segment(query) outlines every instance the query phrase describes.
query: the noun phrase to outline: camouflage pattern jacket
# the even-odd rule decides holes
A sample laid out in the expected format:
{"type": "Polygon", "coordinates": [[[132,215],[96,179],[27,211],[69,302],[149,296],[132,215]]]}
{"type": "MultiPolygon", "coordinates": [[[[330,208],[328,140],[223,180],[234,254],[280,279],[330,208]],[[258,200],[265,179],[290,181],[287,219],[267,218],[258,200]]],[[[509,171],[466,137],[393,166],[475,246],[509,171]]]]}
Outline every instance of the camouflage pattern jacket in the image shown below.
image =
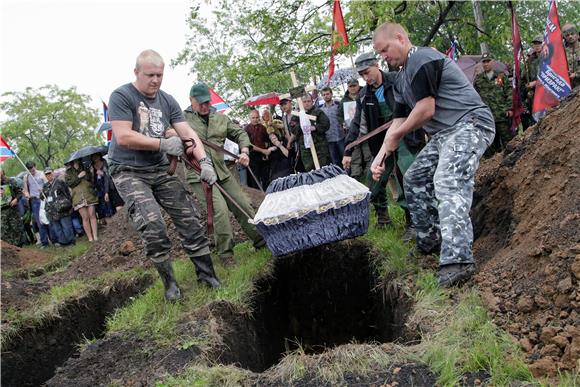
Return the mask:
{"type": "Polygon", "coordinates": [[[483,72],[475,76],[474,83],[474,87],[481,97],[484,103],[486,103],[490,108],[496,122],[506,121],[511,120],[506,116],[506,112],[511,109],[512,103],[511,99],[512,93],[511,88],[511,84],[506,74],[500,71],[496,71],[494,70],[492,78],[488,79],[487,75],[483,72]]]}
{"type": "Polygon", "coordinates": [[[571,79],[572,87],[573,88],[580,85],[580,43],[577,42],[575,45],[566,45],[565,49],[566,51],[567,61],[569,69],[569,74],[575,74],[575,78],[571,79]]]}

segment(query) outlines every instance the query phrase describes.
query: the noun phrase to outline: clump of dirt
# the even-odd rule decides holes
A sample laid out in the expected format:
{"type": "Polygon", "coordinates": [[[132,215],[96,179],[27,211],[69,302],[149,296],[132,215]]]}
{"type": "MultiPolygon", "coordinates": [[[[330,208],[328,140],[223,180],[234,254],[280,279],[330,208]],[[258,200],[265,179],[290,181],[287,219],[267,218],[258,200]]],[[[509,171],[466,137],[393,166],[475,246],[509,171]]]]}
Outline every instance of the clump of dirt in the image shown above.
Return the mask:
{"type": "Polygon", "coordinates": [[[481,268],[474,280],[481,290],[483,298],[496,323],[513,335],[524,351],[532,373],[537,376],[555,374],[558,369],[571,369],[579,366],[580,350],[580,205],[580,137],[577,132],[580,125],[580,95],[575,94],[524,134],[510,142],[505,153],[483,162],[477,176],[473,215],[475,236],[474,252],[481,268]]]}
{"type": "Polygon", "coordinates": [[[51,255],[41,251],[30,249],[24,249],[0,240],[0,248],[2,256],[2,271],[25,268],[32,266],[42,265],[50,261],[51,255]]]}

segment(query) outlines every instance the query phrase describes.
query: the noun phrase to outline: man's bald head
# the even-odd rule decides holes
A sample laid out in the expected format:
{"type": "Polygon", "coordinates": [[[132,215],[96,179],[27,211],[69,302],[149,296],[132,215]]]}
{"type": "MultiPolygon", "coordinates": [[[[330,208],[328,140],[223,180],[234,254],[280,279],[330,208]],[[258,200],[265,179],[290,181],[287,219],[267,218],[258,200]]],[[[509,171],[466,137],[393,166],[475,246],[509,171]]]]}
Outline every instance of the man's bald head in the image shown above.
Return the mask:
{"type": "Polygon", "coordinates": [[[135,69],[138,70],[145,64],[149,64],[160,67],[164,67],[164,62],[160,54],[153,50],[149,49],[140,53],[137,58],[136,61],[135,69]]]}
{"type": "Polygon", "coordinates": [[[388,39],[393,39],[397,37],[397,33],[404,37],[408,40],[408,35],[404,28],[400,24],[396,23],[389,22],[385,22],[376,29],[373,35],[373,42],[378,35],[388,39]]]}
{"type": "Polygon", "coordinates": [[[387,22],[379,26],[375,31],[373,35],[373,46],[376,52],[386,61],[392,66],[396,68],[403,66],[406,61],[407,55],[412,45],[405,30],[400,24],[387,22]]]}

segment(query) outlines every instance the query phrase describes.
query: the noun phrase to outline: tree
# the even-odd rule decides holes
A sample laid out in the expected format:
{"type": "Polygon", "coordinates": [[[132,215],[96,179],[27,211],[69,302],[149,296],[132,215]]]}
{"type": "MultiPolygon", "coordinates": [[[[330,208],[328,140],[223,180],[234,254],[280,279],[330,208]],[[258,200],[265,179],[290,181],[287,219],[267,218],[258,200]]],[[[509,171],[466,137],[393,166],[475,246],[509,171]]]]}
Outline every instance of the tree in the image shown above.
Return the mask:
{"type": "Polygon", "coordinates": [[[95,143],[97,138],[93,131],[99,121],[97,110],[87,107],[91,100],[89,96],[77,93],[74,87],[64,90],[55,85],[47,85],[37,89],[28,88],[23,92],[7,92],[2,95],[3,99],[0,105],[0,110],[7,119],[1,123],[3,136],[17,152],[20,158],[24,160],[31,159],[35,160],[39,168],[50,166],[57,167],[62,164],[71,152],[81,147],[95,143]]]}
{"type": "MultiPolygon", "coordinates": [[[[326,74],[330,52],[332,0],[265,0],[258,2],[239,0],[221,0],[213,12],[205,12],[206,0],[194,0],[187,20],[191,33],[187,45],[172,64],[187,64],[199,79],[209,83],[231,104],[238,107],[234,115],[245,111],[238,106],[249,96],[273,91],[284,92],[292,86],[287,72],[293,67],[303,83],[314,83],[326,74]]],[[[483,40],[498,59],[509,62],[511,58],[511,21],[506,2],[479,2],[483,19],[482,28],[477,28],[471,1],[393,1],[371,0],[367,1],[341,0],[350,46],[339,48],[339,54],[355,54],[363,47],[369,48],[374,30],[384,21],[394,21],[404,26],[415,44],[433,47],[443,52],[449,48],[453,36],[457,36],[463,52],[469,54],[480,54],[480,44],[483,40]],[[483,36],[478,38],[478,30],[483,36]]],[[[547,12],[545,1],[514,1],[523,39],[527,43],[544,29],[547,12]]],[[[575,0],[561,0],[559,4],[560,20],[578,20],[580,13],[575,0]]]]}

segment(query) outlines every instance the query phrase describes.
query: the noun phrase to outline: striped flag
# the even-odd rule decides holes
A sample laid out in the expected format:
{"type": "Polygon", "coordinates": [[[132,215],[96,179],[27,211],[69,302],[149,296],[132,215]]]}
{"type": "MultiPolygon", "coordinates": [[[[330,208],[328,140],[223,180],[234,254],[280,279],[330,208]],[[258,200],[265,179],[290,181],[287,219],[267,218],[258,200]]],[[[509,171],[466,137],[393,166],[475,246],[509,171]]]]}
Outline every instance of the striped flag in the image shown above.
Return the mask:
{"type": "Polygon", "coordinates": [[[459,57],[459,51],[458,47],[459,45],[457,39],[454,39],[451,44],[451,47],[446,51],[445,55],[455,62],[457,62],[459,57]]]}
{"type": "MultiPolygon", "coordinates": [[[[104,122],[108,122],[109,121],[108,114],[108,108],[107,104],[103,101],[102,102],[103,108],[104,122]]],[[[107,145],[109,145],[112,139],[112,130],[107,130],[106,137],[107,135],[107,145]]]]}
{"type": "Polygon", "coordinates": [[[6,159],[15,157],[15,153],[14,152],[8,144],[3,138],[0,134],[0,162],[4,162],[6,159]]]}
{"type": "Polygon", "coordinates": [[[209,88],[211,100],[210,101],[211,106],[216,109],[216,111],[221,113],[231,107],[211,88],[209,88]]]}

